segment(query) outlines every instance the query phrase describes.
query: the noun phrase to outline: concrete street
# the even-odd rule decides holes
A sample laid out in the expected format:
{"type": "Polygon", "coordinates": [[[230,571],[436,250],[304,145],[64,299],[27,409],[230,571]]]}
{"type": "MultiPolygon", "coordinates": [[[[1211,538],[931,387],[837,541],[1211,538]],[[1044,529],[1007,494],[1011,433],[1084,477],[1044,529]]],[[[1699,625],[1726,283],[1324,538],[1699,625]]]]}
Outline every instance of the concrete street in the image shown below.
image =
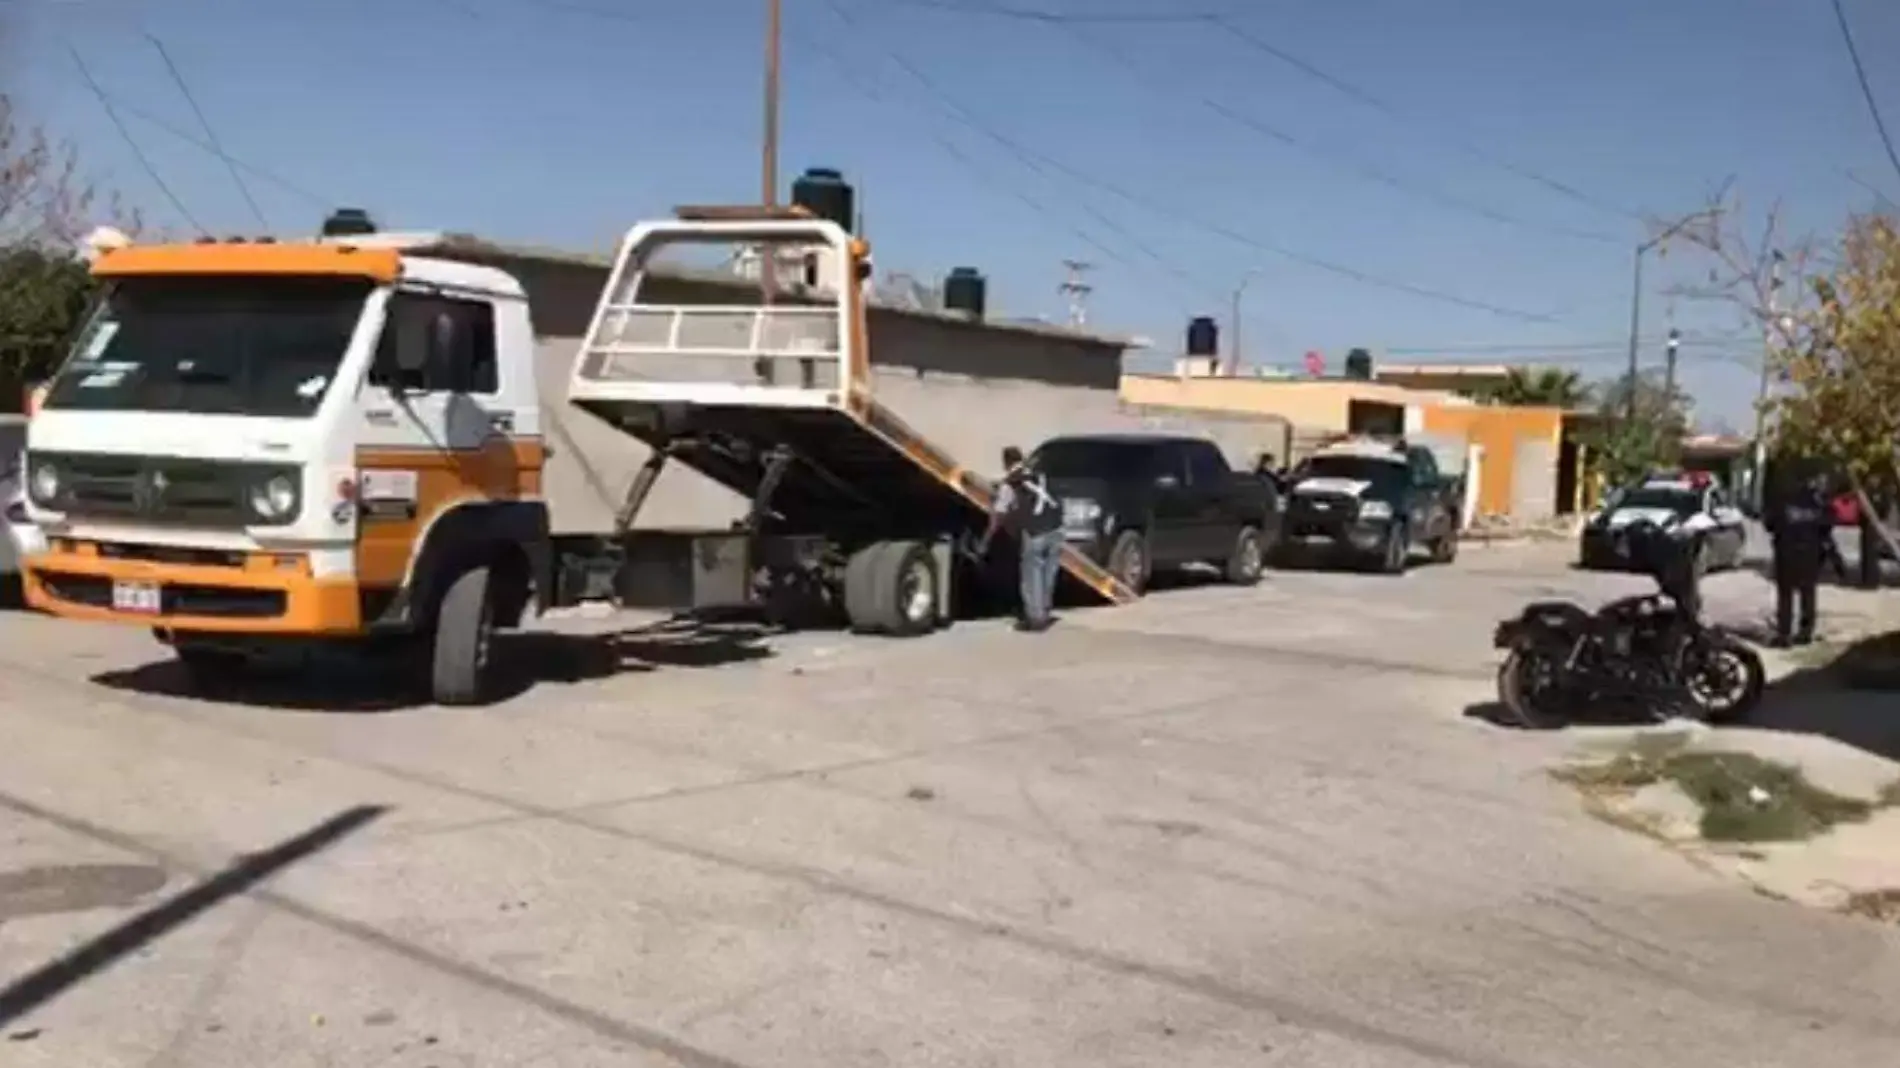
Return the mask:
{"type": "MultiPolygon", "coordinates": [[[[1479,549],[1401,577],[1275,572],[1261,588],[1165,590],[1130,608],[1071,613],[1052,633],[1029,638],[987,621],[908,643],[816,633],[767,640],[655,632],[628,637],[618,666],[557,634],[516,643],[543,681],[492,710],[390,708],[305,685],[223,703],[169,695],[178,678],[146,634],[0,613],[0,984],[3,1066],[627,1066],[1193,1066],[1737,1068],[1891,1063],[1900,1044],[1900,932],[1772,900],[1591,817],[1544,772],[1577,738],[1503,731],[1465,713],[1493,695],[1491,625],[1530,598],[1636,591],[1642,579],[1570,572],[1560,545],[1479,549]],[[325,841],[277,848],[343,815],[325,841]]],[[[1709,583],[1713,614],[1734,620],[1767,606],[1762,580],[1741,572],[1709,583]]]]}

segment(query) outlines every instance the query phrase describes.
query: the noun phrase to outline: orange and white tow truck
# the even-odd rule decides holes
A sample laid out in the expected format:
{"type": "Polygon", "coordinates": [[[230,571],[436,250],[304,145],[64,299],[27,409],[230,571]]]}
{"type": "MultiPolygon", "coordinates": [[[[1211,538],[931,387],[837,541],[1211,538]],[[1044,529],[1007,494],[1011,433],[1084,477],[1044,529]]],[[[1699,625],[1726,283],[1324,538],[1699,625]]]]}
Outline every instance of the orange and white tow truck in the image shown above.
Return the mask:
{"type": "MultiPolygon", "coordinates": [[[[146,625],[193,671],[217,678],[273,645],[393,642],[414,644],[440,703],[480,703],[492,693],[491,635],[549,608],[590,600],[691,612],[801,594],[834,608],[857,630],[903,636],[929,632],[951,617],[957,584],[978,564],[965,550],[982,527],[992,489],[873,398],[861,272],[869,248],[839,225],[796,209],[696,209],[634,226],[625,236],[573,368],[569,398],[652,449],[611,529],[584,536],[552,535],[543,487],[542,403],[534,381],[535,335],[524,287],[510,274],[352,223],[313,241],[129,245],[100,251],[92,266],[105,291],[29,425],[26,464],[29,516],[48,540],[23,565],[31,605],[69,619],[146,625]],[[656,303],[646,298],[646,267],[658,253],[684,245],[764,249],[811,267],[755,306],[656,303]],[[712,531],[636,530],[641,504],[668,463],[682,464],[745,495],[752,508],[738,528],[712,531]]],[[[1096,598],[1118,603],[1134,596],[1086,558],[1065,552],[1065,571],[1096,598]]]]}

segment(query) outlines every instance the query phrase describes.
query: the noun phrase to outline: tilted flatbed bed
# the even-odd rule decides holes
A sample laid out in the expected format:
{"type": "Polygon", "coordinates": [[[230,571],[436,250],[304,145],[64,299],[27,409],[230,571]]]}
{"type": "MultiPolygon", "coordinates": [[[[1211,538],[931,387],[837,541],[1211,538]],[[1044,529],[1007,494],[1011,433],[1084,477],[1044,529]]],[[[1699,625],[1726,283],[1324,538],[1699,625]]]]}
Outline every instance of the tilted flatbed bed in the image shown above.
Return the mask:
{"type": "MultiPolygon", "coordinates": [[[[906,546],[923,549],[936,578],[931,587],[937,621],[951,613],[952,576],[984,569],[970,551],[987,520],[994,486],[911,428],[872,394],[866,311],[859,270],[867,248],[837,224],[793,211],[732,217],[682,209],[680,219],[639,224],[626,235],[574,363],[567,399],[648,446],[652,454],[633,482],[611,535],[595,541],[595,550],[556,553],[561,560],[602,562],[592,566],[565,565],[563,601],[601,593],[609,581],[621,603],[674,608],[710,607],[758,599],[761,574],[808,577],[836,588],[853,625],[892,633],[927,629],[892,601],[906,546]],[[659,251],[681,244],[767,250],[780,275],[792,275],[804,285],[762,287],[758,305],[649,304],[640,298],[645,267],[659,251]],[[752,506],[738,529],[726,531],[641,531],[633,526],[646,496],[667,463],[678,463],[742,495],[752,506]]],[[[1134,594],[1091,560],[1065,547],[1062,570],[1082,597],[1113,604],[1134,600],[1134,594]]]]}

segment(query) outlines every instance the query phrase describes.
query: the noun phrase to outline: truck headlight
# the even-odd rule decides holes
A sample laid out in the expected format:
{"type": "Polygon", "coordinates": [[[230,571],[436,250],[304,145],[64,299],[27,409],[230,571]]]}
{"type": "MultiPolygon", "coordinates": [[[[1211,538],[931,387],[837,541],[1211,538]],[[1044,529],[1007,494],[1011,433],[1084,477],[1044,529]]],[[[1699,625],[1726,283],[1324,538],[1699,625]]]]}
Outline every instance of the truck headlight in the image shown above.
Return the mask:
{"type": "Polygon", "coordinates": [[[297,478],[291,472],[264,473],[250,484],[247,496],[247,503],[255,518],[268,523],[279,524],[288,522],[296,516],[300,503],[300,489],[297,478]]]}
{"type": "Polygon", "coordinates": [[[29,479],[29,492],[34,503],[44,507],[52,507],[58,500],[63,484],[59,471],[52,462],[45,460],[32,461],[29,479]]]}
{"type": "Polygon", "coordinates": [[[1102,508],[1099,502],[1088,499],[1075,498],[1063,500],[1064,525],[1077,526],[1092,524],[1102,516],[1102,508]]]}
{"type": "Polygon", "coordinates": [[[1393,515],[1392,507],[1388,502],[1380,500],[1363,501],[1360,507],[1359,515],[1361,519],[1370,520],[1390,520],[1393,515]]]}

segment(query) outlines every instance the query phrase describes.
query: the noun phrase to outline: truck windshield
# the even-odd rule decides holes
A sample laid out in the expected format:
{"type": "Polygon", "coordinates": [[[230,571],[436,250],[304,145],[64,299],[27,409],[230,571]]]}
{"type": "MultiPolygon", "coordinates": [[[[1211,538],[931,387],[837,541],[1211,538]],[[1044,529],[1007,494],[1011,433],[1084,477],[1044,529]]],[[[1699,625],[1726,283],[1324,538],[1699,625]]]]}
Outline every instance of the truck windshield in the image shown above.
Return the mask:
{"type": "Polygon", "coordinates": [[[1029,467],[1051,478],[1112,477],[1142,477],[1150,471],[1156,448],[1146,443],[1096,440],[1057,440],[1043,443],[1029,460],[1029,467]]]}
{"type": "Polygon", "coordinates": [[[1410,469],[1406,464],[1372,457],[1337,455],[1312,457],[1296,473],[1296,480],[1312,478],[1339,479],[1367,483],[1379,494],[1402,492],[1410,483],[1410,469]]]}
{"type": "Polygon", "coordinates": [[[148,277],[119,280],[106,292],[48,392],[45,407],[84,410],[306,417],[315,412],[333,381],[371,288],[367,281],[300,277],[148,277]]]}

